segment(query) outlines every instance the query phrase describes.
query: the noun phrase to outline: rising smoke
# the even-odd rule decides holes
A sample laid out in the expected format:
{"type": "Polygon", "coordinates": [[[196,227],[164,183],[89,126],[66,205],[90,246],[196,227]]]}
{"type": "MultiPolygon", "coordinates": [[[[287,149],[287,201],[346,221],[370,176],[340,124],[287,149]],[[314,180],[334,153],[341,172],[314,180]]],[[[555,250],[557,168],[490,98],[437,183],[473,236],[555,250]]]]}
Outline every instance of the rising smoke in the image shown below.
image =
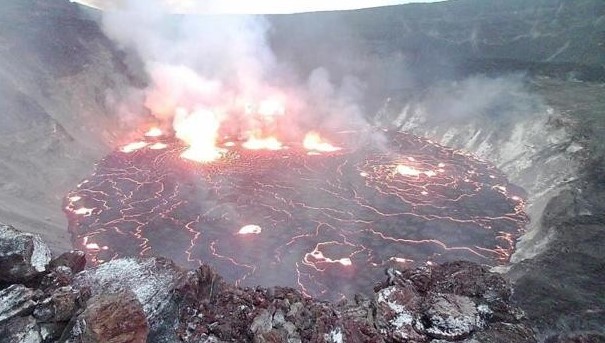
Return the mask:
{"type": "MultiPolygon", "coordinates": [[[[281,119],[280,136],[290,140],[300,140],[304,132],[313,129],[335,130],[363,125],[362,110],[355,100],[359,96],[364,84],[350,75],[334,83],[328,70],[319,66],[307,76],[294,75],[285,63],[277,61],[268,41],[269,23],[263,16],[251,15],[173,15],[161,0],[148,1],[130,0],[118,11],[108,11],[103,14],[102,26],[106,34],[123,50],[135,52],[143,62],[150,81],[142,96],[143,106],[163,124],[174,128],[179,138],[189,142],[192,134],[182,129],[196,125],[203,129],[197,136],[203,135],[209,142],[216,139],[219,133],[232,135],[247,129],[255,129],[256,120],[241,113],[247,106],[254,106],[256,111],[268,111],[270,115],[282,114],[276,103],[284,106],[286,115],[281,119]]],[[[121,111],[127,114],[121,117],[130,120],[134,111],[121,111]]],[[[133,94],[140,94],[140,90],[133,90],[133,94]]],[[[136,101],[142,97],[132,96],[136,101]]],[[[128,108],[139,108],[130,104],[128,108]]]]}
{"type": "MultiPolygon", "coordinates": [[[[308,130],[334,131],[363,128],[371,123],[389,126],[395,116],[407,111],[423,112],[428,122],[454,125],[477,119],[507,124],[515,122],[521,114],[534,112],[542,103],[527,90],[522,76],[516,75],[494,78],[479,76],[422,86],[404,52],[399,51],[378,57],[367,48],[345,21],[337,16],[314,24],[311,15],[298,17],[298,30],[273,34],[269,19],[256,15],[175,15],[160,1],[129,0],[121,10],[105,12],[103,16],[103,29],[123,50],[135,52],[143,62],[150,81],[145,91],[133,90],[130,103],[120,107],[133,108],[132,104],[141,104],[162,123],[177,130],[195,125],[203,129],[197,133],[181,132],[179,138],[187,141],[194,138],[207,139],[209,144],[221,134],[233,135],[257,125],[254,118],[247,117],[237,110],[253,104],[261,109],[263,102],[284,104],[287,115],[281,119],[279,134],[286,140],[299,141],[308,130]],[[376,118],[377,105],[394,94],[405,100],[388,115],[376,118]],[[270,40],[276,36],[281,40],[280,53],[276,54],[270,40]]],[[[141,112],[135,105],[135,111],[122,110],[125,120],[140,116],[141,112]]],[[[281,32],[288,28],[287,20],[277,19],[281,32]]],[[[209,5],[198,12],[213,11],[209,5]]]]}

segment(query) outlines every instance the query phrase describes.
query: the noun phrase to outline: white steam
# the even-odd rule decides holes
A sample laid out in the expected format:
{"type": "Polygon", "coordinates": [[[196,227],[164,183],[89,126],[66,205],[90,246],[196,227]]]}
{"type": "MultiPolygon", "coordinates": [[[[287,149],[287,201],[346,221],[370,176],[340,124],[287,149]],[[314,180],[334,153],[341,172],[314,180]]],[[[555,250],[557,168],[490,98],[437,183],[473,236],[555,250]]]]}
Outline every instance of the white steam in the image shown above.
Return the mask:
{"type": "MultiPolygon", "coordinates": [[[[149,88],[145,89],[143,105],[160,121],[175,128],[178,137],[191,136],[191,132],[181,133],[177,128],[188,119],[186,114],[210,113],[219,122],[221,129],[232,133],[242,126],[254,125],[253,120],[233,111],[234,107],[243,108],[248,103],[259,103],[263,101],[283,101],[289,115],[282,121],[281,134],[289,139],[299,138],[305,131],[312,129],[331,129],[362,124],[362,111],[355,100],[363,88],[359,81],[351,77],[345,77],[340,81],[333,83],[327,70],[319,68],[312,73],[306,82],[292,82],[298,78],[286,74],[276,60],[267,38],[270,27],[265,17],[252,15],[173,15],[162,0],[130,0],[125,2],[120,10],[104,12],[102,26],[106,34],[124,50],[136,53],[144,63],[149,79],[149,88]],[[179,124],[175,122],[177,112],[179,124]]],[[[128,111],[127,119],[133,119],[132,111],[128,111]]]]}

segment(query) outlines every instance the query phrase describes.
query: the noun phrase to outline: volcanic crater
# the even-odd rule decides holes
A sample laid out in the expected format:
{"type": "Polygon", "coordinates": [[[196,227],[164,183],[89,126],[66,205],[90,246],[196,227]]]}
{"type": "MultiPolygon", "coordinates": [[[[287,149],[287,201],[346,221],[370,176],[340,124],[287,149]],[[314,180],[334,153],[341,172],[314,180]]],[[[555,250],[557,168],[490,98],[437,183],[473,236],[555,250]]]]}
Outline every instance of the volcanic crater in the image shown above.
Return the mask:
{"type": "Polygon", "coordinates": [[[358,293],[370,294],[374,280],[380,280],[386,267],[441,262],[463,259],[491,265],[506,263],[527,220],[523,207],[522,190],[508,182],[504,175],[493,166],[470,155],[406,133],[377,130],[365,132],[345,132],[333,135],[338,147],[324,152],[305,149],[301,144],[287,144],[279,150],[247,150],[242,142],[226,140],[222,142],[225,154],[215,162],[199,163],[181,157],[188,147],[170,134],[154,129],[140,140],[117,149],[98,163],[94,172],[65,197],[65,209],[74,246],[87,252],[90,261],[95,264],[123,256],[166,256],[187,267],[196,267],[204,263],[212,265],[228,280],[243,286],[280,284],[297,288],[309,296],[333,300],[358,293]]]}

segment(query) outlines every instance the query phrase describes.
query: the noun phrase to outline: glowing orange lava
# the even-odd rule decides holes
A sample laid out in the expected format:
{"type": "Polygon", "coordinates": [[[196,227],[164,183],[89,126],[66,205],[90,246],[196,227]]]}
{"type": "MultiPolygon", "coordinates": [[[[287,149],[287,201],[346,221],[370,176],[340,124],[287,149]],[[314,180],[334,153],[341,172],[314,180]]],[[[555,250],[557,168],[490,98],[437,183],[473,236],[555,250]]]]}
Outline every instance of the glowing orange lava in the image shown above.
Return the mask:
{"type": "Polygon", "coordinates": [[[323,252],[319,250],[322,244],[323,245],[335,242],[329,242],[325,243],[321,243],[316,246],[314,250],[310,253],[306,254],[303,260],[303,263],[312,267],[319,271],[324,270],[318,265],[322,263],[333,264],[339,264],[346,267],[352,266],[352,260],[348,257],[338,259],[334,259],[326,257],[323,252]]]}
{"type": "Polygon", "coordinates": [[[238,234],[242,235],[255,234],[259,234],[262,232],[262,228],[260,226],[256,225],[244,225],[238,232],[238,234]]]}
{"type": "Polygon", "coordinates": [[[425,175],[429,177],[433,177],[437,175],[436,171],[431,170],[427,170],[425,171],[414,168],[406,165],[400,164],[396,166],[396,172],[401,175],[406,176],[418,177],[421,175],[425,175]]]}
{"type": "Polygon", "coordinates": [[[147,137],[159,137],[163,135],[163,131],[159,128],[158,127],[154,127],[150,129],[144,134],[147,137]]]}
{"type": "Polygon", "coordinates": [[[173,126],[177,137],[189,145],[189,148],[182,153],[181,157],[192,161],[205,163],[214,161],[222,157],[224,151],[216,146],[216,142],[218,137],[218,131],[220,127],[220,120],[216,113],[205,109],[200,109],[189,113],[186,109],[179,108],[174,119],[173,126]]]}
{"type": "Polygon", "coordinates": [[[125,145],[119,150],[125,153],[131,153],[135,151],[139,150],[149,145],[149,143],[142,141],[137,141],[139,142],[135,142],[125,145]]]}
{"type": "Polygon", "coordinates": [[[99,244],[89,242],[89,237],[84,237],[83,241],[83,245],[86,249],[94,251],[107,250],[108,250],[108,247],[106,246],[101,247],[99,244]]]}
{"type": "Polygon", "coordinates": [[[305,149],[312,151],[321,152],[332,152],[337,151],[342,149],[333,145],[323,140],[318,132],[312,131],[307,133],[303,141],[303,145],[305,149]]]}
{"type": "Polygon", "coordinates": [[[162,150],[167,148],[168,146],[167,144],[163,143],[156,143],[150,146],[149,145],[149,149],[156,150],[162,150]]]}
{"type": "Polygon", "coordinates": [[[333,154],[320,151],[325,138],[315,134],[307,136],[319,150],[307,150],[302,147],[303,140],[281,142],[278,138],[291,136],[273,126],[245,127],[236,134],[228,130],[215,134],[204,125],[221,126],[221,111],[199,110],[182,110],[174,125],[184,141],[171,134],[141,140],[147,146],[132,146],[142,150],[126,155],[120,150],[98,162],[94,173],[64,197],[64,208],[74,242],[94,265],[121,256],[168,256],[182,266],[195,267],[202,263],[212,263],[237,284],[248,286],[271,282],[299,288],[304,294],[333,299],[372,289],[371,280],[384,274],[384,269],[397,264],[413,265],[462,259],[492,265],[506,263],[526,222],[523,199],[518,188],[512,184],[493,166],[459,152],[404,133],[384,131],[380,146],[358,143],[354,132],[326,144],[342,145],[342,151],[333,154]],[[193,153],[198,146],[211,152],[209,156],[220,158],[220,163],[176,163],[182,154],[193,153]],[[246,145],[242,137],[252,139],[246,145]]]}
{"type": "Polygon", "coordinates": [[[266,137],[258,137],[254,135],[241,145],[248,150],[270,150],[274,151],[283,149],[283,145],[277,138],[272,136],[266,137]]]}
{"type": "Polygon", "coordinates": [[[89,216],[91,215],[93,210],[92,208],[87,208],[84,207],[74,210],[74,213],[78,215],[89,216]]]}

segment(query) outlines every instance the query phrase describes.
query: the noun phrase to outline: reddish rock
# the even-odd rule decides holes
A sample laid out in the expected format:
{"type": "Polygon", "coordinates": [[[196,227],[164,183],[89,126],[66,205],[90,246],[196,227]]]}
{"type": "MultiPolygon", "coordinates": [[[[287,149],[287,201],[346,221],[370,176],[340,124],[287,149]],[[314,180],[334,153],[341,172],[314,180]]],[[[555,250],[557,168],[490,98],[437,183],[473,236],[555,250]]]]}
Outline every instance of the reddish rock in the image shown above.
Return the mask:
{"type": "Polygon", "coordinates": [[[126,258],[114,260],[102,264],[95,268],[88,269],[74,276],[74,287],[78,289],[89,288],[93,296],[109,293],[118,293],[124,290],[132,291],[141,304],[149,324],[151,339],[170,342],[178,339],[175,329],[180,298],[176,291],[186,276],[185,272],[171,261],[161,257],[152,257],[148,258],[126,258]]]}
{"type": "Polygon", "coordinates": [[[49,297],[45,299],[38,305],[34,311],[34,316],[41,322],[56,322],[69,321],[83,305],[85,301],[84,297],[80,291],[70,286],[66,286],[55,290],[49,297]]]}
{"type": "Polygon", "coordinates": [[[58,288],[70,285],[73,281],[74,276],[72,271],[69,267],[63,266],[58,266],[55,268],[51,269],[51,272],[45,275],[42,279],[40,284],[41,288],[46,289],[58,288]]]}
{"type": "Polygon", "coordinates": [[[81,251],[77,250],[73,250],[69,252],[66,252],[55,258],[50,261],[49,267],[52,269],[62,266],[70,268],[73,274],[75,274],[85,269],[86,264],[86,260],[85,253],[81,251]]]}
{"type": "Polygon", "coordinates": [[[89,299],[87,308],[78,318],[76,324],[72,330],[72,338],[75,342],[88,343],[146,343],[149,332],[149,326],[143,309],[136,297],[131,291],[123,290],[122,292],[107,294],[102,294],[89,299]]]}
{"type": "Polygon", "coordinates": [[[427,340],[427,337],[416,331],[415,327],[418,323],[418,310],[422,299],[412,285],[394,285],[382,289],[377,292],[375,296],[376,316],[376,326],[381,334],[385,335],[386,340],[392,340],[396,342],[423,342],[427,340]]]}

